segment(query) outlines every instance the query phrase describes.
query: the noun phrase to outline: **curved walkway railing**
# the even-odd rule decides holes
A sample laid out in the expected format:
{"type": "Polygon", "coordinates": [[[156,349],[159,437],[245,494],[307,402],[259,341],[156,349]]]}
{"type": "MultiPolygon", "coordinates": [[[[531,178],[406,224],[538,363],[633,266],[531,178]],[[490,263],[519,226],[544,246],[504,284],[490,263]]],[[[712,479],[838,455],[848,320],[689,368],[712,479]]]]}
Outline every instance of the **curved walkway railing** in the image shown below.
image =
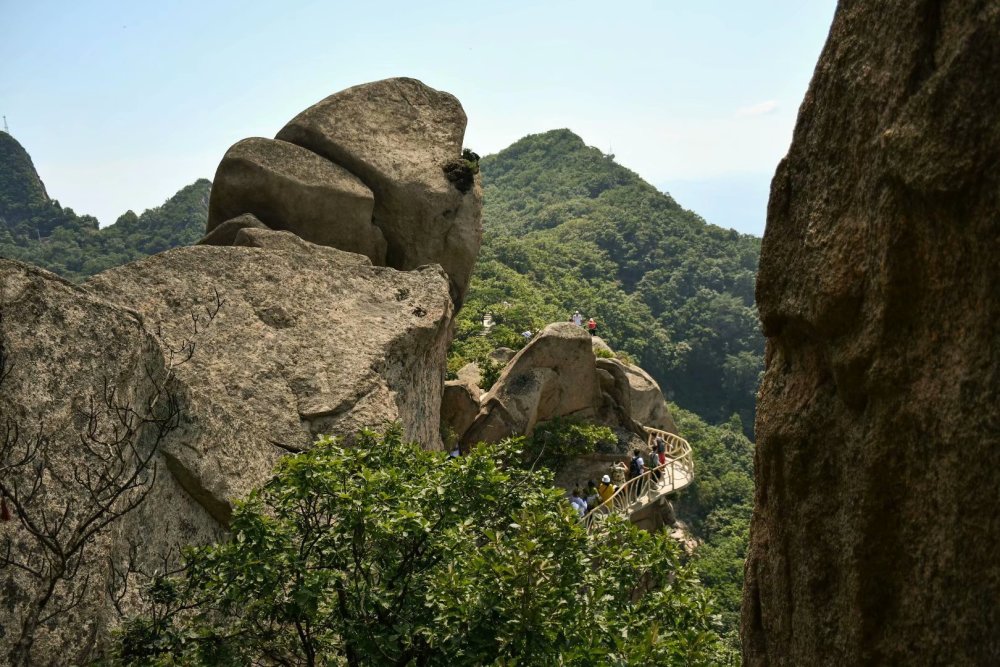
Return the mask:
{"type": "Polygon", "coordinates": [[[694,465],[690,445],[686,440],[671,433],[647,427],[649,449],[652,449],[656,436],[660,435],[666,443],[666,462],[654,468],[647,469],[643,474],[627,481],[604,503],[587,513],[582,520],[589,531],[594,523],[611,514],[621,514],[629,516],[636,511],[645,507],[664,495],[685,487],[694,480],[694,465]]]}

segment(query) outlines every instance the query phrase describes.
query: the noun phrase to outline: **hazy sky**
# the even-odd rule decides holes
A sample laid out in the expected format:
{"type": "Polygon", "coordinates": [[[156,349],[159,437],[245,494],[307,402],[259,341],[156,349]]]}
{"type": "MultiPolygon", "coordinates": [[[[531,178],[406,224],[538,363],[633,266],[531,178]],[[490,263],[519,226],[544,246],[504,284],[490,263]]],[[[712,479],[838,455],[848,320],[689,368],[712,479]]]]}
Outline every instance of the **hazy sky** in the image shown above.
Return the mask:
{"type": "Polygon", "coordinates": [[[482,154],[494,153],[527,134],[567,126],[590,144],[615,153],[617,160],[713,223],[758,234],[762,233],[768,185],[776,163],[787,150],[797,111],[832,19],[835,0],[719,0],[475,2],[383,2],[131,1],[0,2],[0,106],[13,134],[31,154],[51,196],[110,225],[124,210],[154,207],[198,177],[210,178],[228,146],[246,136],[273,136],[294,114],[329,94],[352,85],[391,76],[411,76],[458,96],[470,116],[465,145],[482,154]]]}

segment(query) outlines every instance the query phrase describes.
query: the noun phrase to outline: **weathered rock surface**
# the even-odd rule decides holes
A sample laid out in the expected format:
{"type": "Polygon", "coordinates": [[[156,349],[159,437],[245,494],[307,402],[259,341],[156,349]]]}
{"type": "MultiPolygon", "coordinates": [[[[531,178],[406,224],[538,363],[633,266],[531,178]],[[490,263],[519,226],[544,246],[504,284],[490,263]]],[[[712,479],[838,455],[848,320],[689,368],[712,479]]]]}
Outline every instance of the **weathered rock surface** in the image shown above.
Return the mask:
{"type": "MultiPolygon", "coordinates": [[[[646,434],[643,425],[676,433],[676,427],[657,383],[641,368],[624,363],[617,359],[595,358],[594,350],[603,348],[585,330],[570,323],[559,322],[549,325],[509,361],[494,386],[480,397],[480,413],[467,431],[456,430],[464,444],[469,445],[480,441],[493,442],[515,435],[530,435],[537,423],[563,417],[607,425],[619,431],[620,436],[627,437],[626,432],[645,442],[646,434]]],[[[469,364],[458,371],[459,381],[473,385],[480,381],[480,370],[476,364],[469,364]]],[[[490,357],[501,359],[507,348],[499,348],[490,357]]]]}
{"type": "Polygon", "coordinates": [[[269,228],[252,214],[248,213],[232,218],[214,226],[203,238],[198,241],[198,245],[207,245],[228,246],[233,244],[239,231],[246,228],[267,229],[269,228]]]}
{"type": "Polygon", "coordinates": [[[601,386],[602,396],[601,419],[604,423],[621,425],[641,437],[645,437],[645,432],[635,418],[631,398],[631,389],[625,365],[615,359],[597,358],[596,363],[596,370],[601,386]]]}
{"type": "Polygon", "coordinates": [[[474,362],[470,362],[457,371],[456,375],[458,380],[477,387],[481,384],[482,378],[482,374],[478,364],[474,362]]]}
{"type": "Polygon", "coordinates": [[[401,420],[407,437],[440,449],[438,430],[442,379],[452,311],[446,278],[436,266],[405,273],[371,265],[364,256],[306,243],[289,233],[244,228],[238,236],[257,246],[180,248],[99,274],[86,284],[91,292],[140,312],[147,321],[159,323],[166,342],[175,346],[194,335],[197,340],[194,356],[176,371],[186,422],[162,447],[172,473],[221,523],[227,520],[231,502],[268,478],[276,459],[287,452],[306,449],[318,433],[346,434],[393,419],[401,420]],[[197,336],[192,333],[192,312],[201,316],[197,336]],[[206,313],[218,310],[210,324],[206,313]],[[312,252],[303,258],[302,244],[312,252]]]}
{"type": "MultiPolygon", "coordinates": [[[[84,515],[93,509],[84,486],[74,480],[73,469],[82,471],[95,460],[80,454],[89,423],[82,415],[91,411],[97,433],[108,434],[114,413],[103,407],[106,388],[114,393],[114,405],[128,405],[140,413],[166,381],[165,359],[159,342],[138,313],[104,301],[48,272],[21,263],[0,259],[0,335],[7,353],[9,374],[0,384],[0,419],[6,428],[16,423],[21,444],[12,453],[11,460],[19,459],[25,443],[44,436],[46,442],[38,456],[45,455],[49,471],[57,473],[67,482],[62,486],[47,476],[44,494],[29,506],[30,517],[39,524],[44,511],[52,520],[68,505],[74,510],[57,540],[63,546],[84,515]]],[[[219,537],[218,525],[178,485],[166,469],[162,455],[152,459],[158,471],[155,484],[143,504],[87,546],[79,572],[70,582],[60,583],[46,612],[61,607],[89,580],[89,586],[79,606],[57,616],[58,622],[40,627],[31,655],[33,665],[86,663],[94,647],[101,642],[116,619],[106,592],[109,582],[108,558],[126,553],[129,541],[143,543],[146,553],[165,553],[170,546],[207,541],[219,537]],[[154,515],[156,531],[147,530],[154,515]]],[[[37,580],[12,567],[0,568],[0,628],[0,662],[4,663],[34,597],[42,588],[37,580]]],[[[45,563],[41,551],[16,519],[0,525],[0,539],[13,539],[13,555],[35,568],[45,563]]],[[[2,471],[4,485],[19,484],[23,494],[33,476],[33,466],[2,471]]]]}
{"type": "Polygon", "coordinates": [[[481,398],[482,411],[462,440],[467,443],[495,442],[511,435],[530,435],[537,423],[559,417],[594,418],[601,403],[601,391],[589,335],[581,328],[569,323],[555,323],[547,326],[511,360],[492,389],[481,398]]]}
{"type": "Polygon", "coordinates": [[[478,386],[463,381],[458,380],[445,382],[443,392],[441,412],[441,422],[443,427],[450,430],[458,439],[464,434],[476,419],[480,409],[480,396],[481,392],[478,386]]]}
{"type": "Polygon", "coordinates": [[[277,139],[301,146],[356,175],[374,194],[374,222],[388,241],[387,265],[407,271],[432,262],[441,265],[450,278],[455,304],[461,305],[480,246],[482,198],[478,175],[472,182],[472,187],[463,192],[445,176],[445,167],[460,159],[467,118],[457,98],[409,78],[393,78],[353,87],[330,96],[299,114],[278,133],[277,139]]]}
{"type": "Polygon", "coordinates": [[[489,358],[493,361],[505,365],[511,361],[516,354],[516,351],[511,348],[505,347],[500,347],[493,350],[489,353],[489,358]]]}
{"type": "Polygon", "coordinates": [[[291,231],[307,241],[365,255],[377,265],[385,265],[386,242],[380,229],[372,223],[374,201],[372,193],[358,178],[343,168],[304,148],[287,142],[261,138],[248,138],[237,143],[228,150],[218,167],[212,187],[207,228],[209,234],[225,221],[249,212],[271,229],[291,231]]]}
{"type": "Polygon", "coordinates": [[[1000,328],[1000,170],[1000,122],[995,101],[1000,98],[1000,4],[983,0],[960,2],[877,0],[864,3],[841,3],[800,114],[792,145],[773,180],[756,295],[767,341],[766,368],[757,412],[756,493],[743,606],[743,650],[746,665],[1000,665],[1000,328]]]}
{"type": "Polygon", "coordinates": [[[591,336],[592,345],[595,353],[602,352],[614,354],[612,348],[599,336],[591,336]]]}
{"type": "Polygon", "coordinates": [[[630,390],[630,409],[632,418],[643,425],[673,433],[678,433],[677,427],[669,411],[666,401],[659,385],[645,370],[638,366],[631,364],[626,364],[616,359],[608,359],[600,361],[611,363],[621,368],[627,378],[630,390]]]}

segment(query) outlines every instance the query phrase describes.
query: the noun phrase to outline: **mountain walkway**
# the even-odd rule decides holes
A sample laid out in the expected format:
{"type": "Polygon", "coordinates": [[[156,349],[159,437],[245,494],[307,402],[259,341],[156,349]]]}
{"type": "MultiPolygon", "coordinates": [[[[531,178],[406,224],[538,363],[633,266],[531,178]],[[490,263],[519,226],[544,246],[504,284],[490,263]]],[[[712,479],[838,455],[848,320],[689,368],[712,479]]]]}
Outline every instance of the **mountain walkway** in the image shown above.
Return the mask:
{"type": "Polygon", "coordinates": [[[672,433],[646,427],[649,448],[652,450],[656,436],[660,435],[666,443],[666,462],[655,468],[648,468],[643,474],[628,481],[623,485],[604,503],[587,513],[582,519],[588,531],[598,522],[610,514],[617,514],[629,517],[653,503],[663,496],[688,486],[694,479],[694,466],[691,448],[686,440],[672,433]]]}

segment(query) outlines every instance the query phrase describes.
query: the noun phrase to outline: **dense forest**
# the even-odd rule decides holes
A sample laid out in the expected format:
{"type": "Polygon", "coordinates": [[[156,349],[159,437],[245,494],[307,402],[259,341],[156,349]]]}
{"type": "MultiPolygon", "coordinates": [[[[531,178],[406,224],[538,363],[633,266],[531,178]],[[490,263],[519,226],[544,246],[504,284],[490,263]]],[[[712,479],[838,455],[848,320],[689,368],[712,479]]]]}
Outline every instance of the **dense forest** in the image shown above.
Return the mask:
{"type": "MultiPolygon", "coordinates": [[[[527,137],[480,162],[484,188],[484,243],[448,361],[451,370],[477,360],[489,371],[488,353],[498,346],[523,347],[522,330],[535,330],[578,311],[599,321],[598,333],[625,359],[634,361],[653,373],[675,405],[670,406],[681,432],[693,445],[698,473],[696,481],[676,502],[678,512],[702,543],[691,564],[717,602],[726,643],[735,645],[752,494],[752,435],[754,395],[762,363],[763,340],[758,330],[753,291],[760,240],[710,225],[566,129],[527,137]],[[497,324],[484,337],[481,316],[489,312],[497,324]]],[[[27,152],[8,134],[0,133],[0,255],[37,264],[74,280],[155,252],[195,242],[203,234],[211,183],[203,178],[184,188],[160,206],[138,215],[129,210],[110,226],[99,230],[96,218],[79,214],[49,198],[27,152]]]]}

